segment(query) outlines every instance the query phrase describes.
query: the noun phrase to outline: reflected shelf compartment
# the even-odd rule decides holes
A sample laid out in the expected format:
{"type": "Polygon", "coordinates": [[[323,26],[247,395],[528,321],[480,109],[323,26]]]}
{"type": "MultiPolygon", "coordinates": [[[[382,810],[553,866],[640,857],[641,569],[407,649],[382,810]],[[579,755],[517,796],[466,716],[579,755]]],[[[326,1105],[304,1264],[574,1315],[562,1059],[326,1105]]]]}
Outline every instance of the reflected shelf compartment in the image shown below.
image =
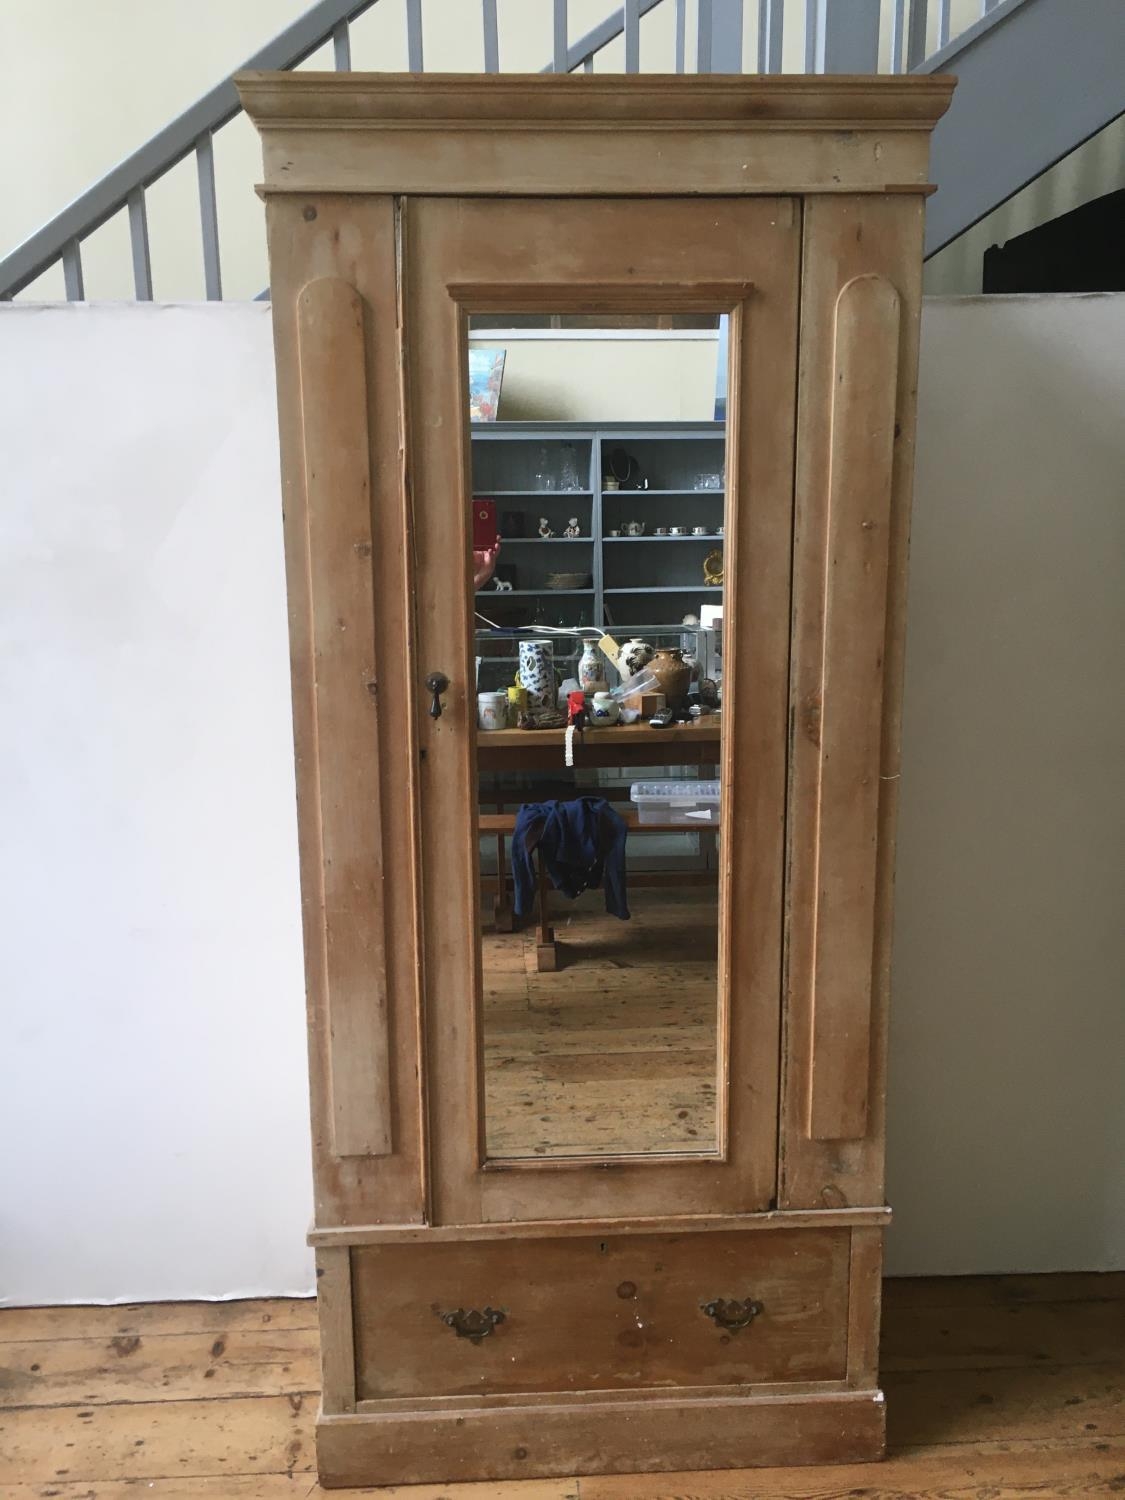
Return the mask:
{"type": "Polygon", "coordinates": [[[574,423],[487,423],[472,428],[472,497],[496,501],[502,567],[506,561],[514,587],[499,593],[488,587],[476,593],[477,608],[503,610],[506,597],[514,607],[505,623],[517,624],[530,599],[550,612],[549,597],[557,596],[564,620],[593,620],[606,628],[630,625],[640,609],[649,625],[677,628],[686,609],[696,609],[710,597],[721,603],[722,588],[704,583],[701,564],[709,551],[723,547],[724,537],[715,528],[724,522],[725,486],[717,481],[725,466],[725,426],[715,421],[671,421],[593,425],[574,423]],[[535,482],[542,470],[560,466],[564,455],[575,464],[583,488],[543,488],[535,482]],[[649,481],[650,489],[606,487],[615,453],[620,477],[624,477],[622,453],[635,465],[632,472],[649,481]],[[551,569],[589,574],[589,588],[552,590],[540,581],[551,569]],[[579,537],[539,537],[535,530],[542,514],[558,534],[573,515],[584,533],[579,537]],[[653,535],[655,527],[705,525],[703,535],[653,535]],[[643,536],[608,535],[642,519],[649,531],[643,536]],[[508,526],[526,535],[505,534],[505,510],[515,513],[508,526]],[[634,548],[625,553],[613,544],[627,542],[634,548]],[[556,553],[536,552],[542,546],[561,548],[556,553]]]}

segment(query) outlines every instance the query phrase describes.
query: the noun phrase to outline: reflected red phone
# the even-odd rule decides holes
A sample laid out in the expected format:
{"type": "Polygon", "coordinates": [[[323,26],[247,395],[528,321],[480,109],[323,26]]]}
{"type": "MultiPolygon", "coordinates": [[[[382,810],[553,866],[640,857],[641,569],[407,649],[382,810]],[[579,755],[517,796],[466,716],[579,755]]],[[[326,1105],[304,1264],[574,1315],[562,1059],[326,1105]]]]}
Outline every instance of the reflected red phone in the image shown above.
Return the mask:
{"type": "Polygon", "coordinates": [[[473,528],[472,547],[474,551],[489,551],[494,548],[498,539],[496,513],[496,503],[493,499],[473,499],[473,528]]]}

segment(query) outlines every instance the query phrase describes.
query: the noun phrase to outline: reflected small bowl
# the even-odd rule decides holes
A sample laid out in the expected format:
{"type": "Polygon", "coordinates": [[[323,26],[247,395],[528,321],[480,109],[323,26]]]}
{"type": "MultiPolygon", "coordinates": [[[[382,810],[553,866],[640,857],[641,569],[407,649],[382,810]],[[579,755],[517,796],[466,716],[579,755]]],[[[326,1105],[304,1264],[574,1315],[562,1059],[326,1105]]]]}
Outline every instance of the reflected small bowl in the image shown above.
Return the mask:
{"type": "Polygon", "coordinates": [[[571,572],[552,572],[547,575],[546,584],[547,588],[553,590],[571,590],[582,589],[590,586],[591,575],[585,573],[571,572]]]}

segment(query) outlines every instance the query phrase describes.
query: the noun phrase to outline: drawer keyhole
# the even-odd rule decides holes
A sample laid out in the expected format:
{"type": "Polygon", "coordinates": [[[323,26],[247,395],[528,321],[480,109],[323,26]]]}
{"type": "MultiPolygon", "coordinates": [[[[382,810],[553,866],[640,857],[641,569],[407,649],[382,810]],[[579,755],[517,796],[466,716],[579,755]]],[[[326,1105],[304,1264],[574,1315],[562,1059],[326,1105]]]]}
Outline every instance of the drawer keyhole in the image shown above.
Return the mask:
{"type": "Polygon", "coordinates": [[[750,1299],[715,1299],[702,1305],[703,1313],[713,1320],[717,1327],[729,1332],[737,1332],[747,1327],[763,1310],[763,1303],[750,1299]]]}

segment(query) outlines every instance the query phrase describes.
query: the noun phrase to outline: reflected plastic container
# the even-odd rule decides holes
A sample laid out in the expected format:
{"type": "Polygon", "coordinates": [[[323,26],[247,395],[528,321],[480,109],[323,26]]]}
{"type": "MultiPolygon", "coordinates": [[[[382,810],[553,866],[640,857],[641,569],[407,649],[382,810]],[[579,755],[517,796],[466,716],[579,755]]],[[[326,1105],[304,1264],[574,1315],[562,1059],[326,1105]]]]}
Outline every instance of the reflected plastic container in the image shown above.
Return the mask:
{"type": "Polygon", "coordinates": [[[720,782],[716,780],[673,781],[664,780],[633,783],[631,787],[631,801],[638,807],[638,823],[642,825],[656,823],[681,823],[687,827],[717,827],[719,823],[720,801],[720,782]]]}

